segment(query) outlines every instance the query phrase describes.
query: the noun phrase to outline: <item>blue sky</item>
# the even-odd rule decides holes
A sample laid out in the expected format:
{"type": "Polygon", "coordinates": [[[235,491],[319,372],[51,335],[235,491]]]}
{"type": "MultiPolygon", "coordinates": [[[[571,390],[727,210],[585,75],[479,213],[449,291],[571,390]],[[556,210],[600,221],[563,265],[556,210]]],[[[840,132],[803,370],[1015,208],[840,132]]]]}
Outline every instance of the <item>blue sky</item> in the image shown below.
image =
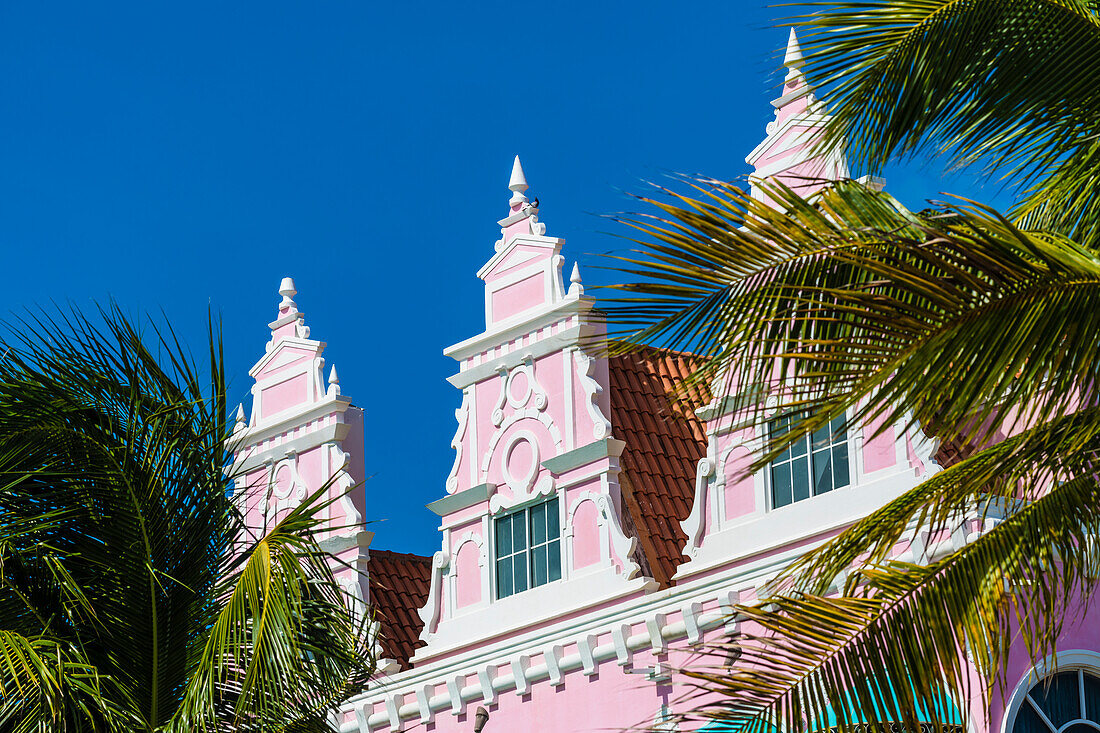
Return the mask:
{"type": "MultiPolygon", "coordinates": [[[[748,0],[718,2],[386,3],[330,0],[311,3],[4,3],[0,8],[0,244],[3,248],[5,305],[12,311],[57,302],[89,308],[112,297],[130,314],[163,311],[195,349],[202,349],[208,305],[223,319],[234,403],[247,395],[248,369],[262,354],[281,276],[292,275],[313,336],[328,341],[327,362],[337,364],[343,389],[366,413],[367,493],[377,547],[428,554],[439,545],[434,518],[422,505],[443,495],[459,394],[444,379],[456,369],[441,349],[483,330],[482,288],[474,273],[491,256],[508,196],[506,185],[513,155],[520,154],[549,235],[566,237],[566,273],[579,258],[587,285],[600,282],[594,256],[622,247],[597,215],[633,207],[624,194],[674,171],[730,178],[748,173],[743,157],[761,140],[781,78],[778,67],[788,32],[774,23],[786,11],[748,0]]],[[[887,170],[888,189],[912,207],[946,189],[991,202],[996,191],[971,178],[942,181],[934,165],[887,170]]]]}

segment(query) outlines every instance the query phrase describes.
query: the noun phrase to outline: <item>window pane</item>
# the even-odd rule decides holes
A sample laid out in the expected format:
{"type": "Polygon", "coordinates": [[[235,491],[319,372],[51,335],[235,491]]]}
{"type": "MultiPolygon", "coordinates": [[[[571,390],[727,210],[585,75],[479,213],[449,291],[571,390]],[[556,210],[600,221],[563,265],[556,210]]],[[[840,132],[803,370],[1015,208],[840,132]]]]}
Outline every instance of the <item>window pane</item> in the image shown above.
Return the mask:
{"type": "MultiPolygon", "coordinates": [[[[770,434],[772,438],[778,438],[789,432],[790,419],[787,416],[773,421],[770,425],[770,434]]],[[[775,459],[781,461],[788,459],[792,453],[789,447],[775,459]]]]}
{"type": "Polygon", "coordinates": [[[547,545],[549,571],[548,574],[550,581],[560,580],[561,576],[561,561],[560,540],[554,539],[547,545]]]}
{"type": "Polygon", "coordinates": [[[846,427],[845,429],[846,416],[842,415],[835,418],[831,422],[831,429],[833,434],[832,438],[833,442],[846,441],[846,427]]]}
{"type": "Polygon", "coordinates": [[[827,449],[826,450],[814,453],[813,459],[814,467],[814,491],[815,495],[824,493],[829,491],[833,488],[832,479],[831,451],[827,449]]]}
{"type": "Polygon", "coordinates": [[[527,557],[526,553],[523,553],[512,556],[512,560],[514,592],[518,593],[527,590],[528,586],[527,573],[527,557]]]}
{"type": "Polygon", "coordinates": [[[1054,733],[1042,720],[1033,708],[1029,702],[1025,699],[1018,711],[1015,720],[1012,733],[1054,733]]]}
{"type": "Polygon", "coordinates": [[[1072,720],[1081,717],[1080,694],[1078,671],[1059,673],[1052,678],[1041,683],[1031,690],[1029,694],[1056,727],[1060,727],[1072,720]]]}
{"type": "Polygon", "coordinates": [[[837,444],[832,448],[833,464],[834,487],[839,488],[849,485],[850,481],[849,469],[848,446],[846,441],[837,444]]]}
{"type": "Polygon", "coordinates": [[[547,508],[545,504],[540,504],[530,508],[530,534],[532,546],[545,543],[546,541],[546,520],[547,508]]]}
{"type": "Polygon", "coordinates": [[[497,560],[497,598],[503,598],[509,596],[514,592],[512,578],[512,567],[510,558],[502,558],[497,560]]]}
{"type": "Polygon", "coordinates": [[[552,539],[560,537],[558,499],[555,497],[546,503],[547,511],[547,532],[548,538],[552,539]]]}
{"type": "Polygon", "coordinates": [[[792,503],[791,478],[791,470],[789,464],[774,465],[772,471],[773,487],[772,485],[773,503],[773,507],[781,507],[792,503]]]}
{"type": "Polygon", "coordinates": [[[832,442],[832,435],[833,429],[831,424],[827,424],[813,433],[813,449],[818,450],[827,446],[832,442]]]}
{"type": "Polygon", "coordinates": [[[547,547],[543,545],[534,548],[531,553],[532,587],[543,585],[547,582],[547,547]]]}
{"type": "Polygon", "coordinates": [[[512,550],[511,533],[511,518],[507,516],[496,520],[495,524],[496,536],[496,553],[498,557],[511,554],[512,550]]]}
{"type": "Polygon", "coordinates": [[[512,545],[512,552],[517,553],[521,552],[527,549],[526,530],[526,525],[524,513],[520,512],[512,517],[512,536],[513,540],[512,545]]]}
{"type": "Polygon", "coordinates": [[[803,437],[792,445],[789,450],[790,455],[797,456],[802,456],[807,453],[808,438],[803,437]]]}
{"type": "Polygon", "coordinates": [[[1100,679],[1086,673],[1084,679],[1085,717],[1094,722],[1100,723],[1100,679]]]}
{"type": "Polygon", "coordinates": [[[810,494],[810,488],[808,458],[804,455],[793,460],[791,464],[792,469],[793,501],[798,501],[808,498],[810,494]]]}

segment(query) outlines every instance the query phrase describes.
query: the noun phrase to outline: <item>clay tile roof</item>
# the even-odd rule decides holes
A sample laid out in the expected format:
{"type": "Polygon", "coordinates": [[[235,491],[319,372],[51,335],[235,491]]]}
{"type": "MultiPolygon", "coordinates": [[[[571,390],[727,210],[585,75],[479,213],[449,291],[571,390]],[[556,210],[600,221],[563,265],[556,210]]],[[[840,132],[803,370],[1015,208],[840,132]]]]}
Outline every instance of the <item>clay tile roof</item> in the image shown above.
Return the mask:
{"type": "Polygon", "coordinates": [[[415,649],[423,644],[418,637],[424,625],[417,612],[426,604],[430,586],[431,558],[417,555],[370,549],[368,565],[369,599],[377,620],[381,623],[382,644],[384,656],[401,662],[403,667],[408,668],[409,660],[415,649]]]}
{"type": "Polygon", "coordinates": [[[675,389],[692,371],[699,357],[671,351],[646,348],[609,359],[611,417],[613,436],[626,442],[621,464],[620,482],[626,507],[635,528],[652,576],[664,587],[668,586],[679,564],[686,560],[681,551],[687,539],[679,524],[690,512],[694,497],[695,465],[706,453],[706,438],[703,424],[693,412],[707,403],[709,396],[699,389],[685,395],[676,395],[675,389]]]}

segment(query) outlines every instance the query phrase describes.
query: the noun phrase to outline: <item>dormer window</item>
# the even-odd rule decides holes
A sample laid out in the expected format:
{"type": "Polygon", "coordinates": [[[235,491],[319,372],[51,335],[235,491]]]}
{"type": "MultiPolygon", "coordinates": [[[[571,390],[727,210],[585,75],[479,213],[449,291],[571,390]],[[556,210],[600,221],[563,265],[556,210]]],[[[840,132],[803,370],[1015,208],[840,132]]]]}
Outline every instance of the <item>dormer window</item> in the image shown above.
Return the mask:
{"type": "MultiPolygon", "coordinates": [[[[772,509],[782,507],[850,484],[848,443],[844,416],[840,416],[811,435],[801,438],[774,460],[770,466],[771,502],[772,509]]],[[[768,427],[773,438],[784,435],[801,416],[797,414],[787,414],[772,420],[768,427]]]]}
{"type": "Polygon", "coordinates": [[[494,520],[496,576],[496,595],[498,599],[561,579],[561,549],[558,498],[554,497],[538,504],[515,511],[494,520]]]}

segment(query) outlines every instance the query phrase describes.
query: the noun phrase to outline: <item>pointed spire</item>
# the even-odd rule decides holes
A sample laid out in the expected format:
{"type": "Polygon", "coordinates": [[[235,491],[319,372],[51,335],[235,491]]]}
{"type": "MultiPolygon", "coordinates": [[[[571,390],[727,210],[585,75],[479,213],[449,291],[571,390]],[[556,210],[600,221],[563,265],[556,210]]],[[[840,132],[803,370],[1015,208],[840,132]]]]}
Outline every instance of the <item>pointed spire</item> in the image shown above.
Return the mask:
{"type": "Polygon", "coordinates": [[[329,383],[327,393],[329,397],[339,396],[341,392],[339,385],[339,380],[335,364],[332,365],[328,381],[329,383]]]}
{"type": "Polygon", "coordinates": [[[789,37],[783,63],[785,67],[792,69],[801,68],[803,59],[802,52],[796,34],[795,30],[792,26],[789,37]]]}
{"type": "Polygon", "coordinates": [[[239,403],[235,421],[235,433],[247,427],[247,422],[243,406],[243,404],[239,403]]]}
{"type": "Polygon", "coordinates": [[[508,187],[513,193],[508,205],[514,207],[527,203],[528,199],[523,193],[529,188],[525,176],[519,156],[517,155],[514,160],[513,166],[508,187]]]}
{"type": "Polygon", "coordinates": [[[570,278],[571,284],[567,293],[571,296],[579,296],[584,294],[584,290],[579,269],[579,263],[575,261],[570,278]]]}

